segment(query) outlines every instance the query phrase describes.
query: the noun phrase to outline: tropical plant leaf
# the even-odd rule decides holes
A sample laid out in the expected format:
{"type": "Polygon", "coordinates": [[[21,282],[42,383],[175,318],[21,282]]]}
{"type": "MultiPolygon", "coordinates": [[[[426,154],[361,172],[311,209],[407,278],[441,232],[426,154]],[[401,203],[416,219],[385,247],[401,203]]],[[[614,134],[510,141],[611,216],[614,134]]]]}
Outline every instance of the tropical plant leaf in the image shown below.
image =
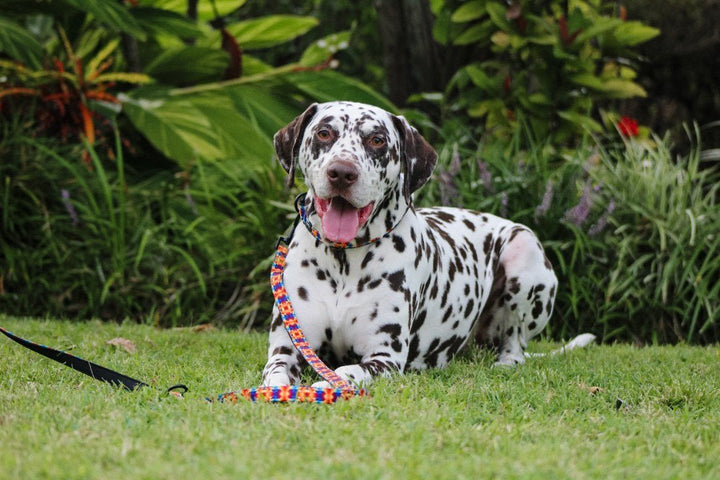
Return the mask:
{"type": "Polygon", "coordinates": [[[337,52],[348,48],[351,34],[350,30],[329,35],[311,44],[303,53],[299,61],[300,65],[307,66],[314,66],[326,60],[337,52]]]}
{"type": "Polygon", "coordinates": [[[497,90],[500,82],[492,78],[484,72],[481,65],[476,63],[465,66],[465,71],[475,85],[481,88],[483,91],[490,92],[497,90]]]}
{"type": "Polygon", "coordinates": [[[188,84],[201,83],[220,79],[228,63],[228,54],[221,50],[207,47],[186,46],[177,48],[167,49],[162,52],[149,64],[145,68],[146,73],[164,83],[172,85],[177,83],[188,84]]]}
{"type": "Polygon", "coordinates": [[[647,95],[646,91],[638,84],[630,80],[621,78],[603,78],[590,74],[582,74],[571,77],[572,82],[596,90],[605,94],[612,98],[621,98],[644,97],[647,95]]]}
{"type": "Polygon", "coordinates": [[[499,3],[493,2],[489,2],[486,7],[487,12],[490,18],[497,27],[505,31],[511,31],[512,27],[507,17],[507,8],[499,3]]]}
{"type": "Polygon", "coordinates": [[[6,18],[0,17],[0,51],[32,68],[37,69],[41,67],[43,56],[43,46],[26,30],[16,23],[6,18]]]}
{"type": "Polygon", "coordinates": [[[576,37],[575,42],[581,44],[592,38],[593,38],[617,27],[624,22],[618,18],[597,17],[591,25],[581,31],[576,37]]]}
{"type": "Polygon", "coordinates": [[[123,102],[123,110],[137,130],[141,132],[159,151],[185,168],[197,161],[213,161],[242,158],[245,164],[269,160],[272,154],[272,145],[268,137],[257,130],[248,120],[235,110],[227,96],[218,94],[187,95],[169,96],[166,91],[156,91],[146,89],[133,92],[133,96],[123,95],[119,97],[123,102]]]}
{"type": "Polygon", "coordinates": [[[192,163],[202,159],[213,160],[223,157],[223,153],[217,146],[217,139],[208,118],[188,100],[180,100],[170,101],[166,98],[145,98],[138,96],[130,97],[126,95],[118,96],[123,102],[123,110],[137,130],[141,132],[156,148],[166,156],[186,168],[192,163]]]}
{"type": "Polygon", "coordinates": [[[588,131],[593,132],[601,132],[603,129],[601,125],[597,122],[587,115],[575,112],[567,111],[559,111],[557,113],[559,117],[570,122],[571,124],[580,126],[588,131]]]}
{"type": "Polygon", "coordinates": [[[491,20],[487,20],[470,27],[459,35],[453,40],[453,44],[458,45],[467,45],[488,39],[494,31],[496,31],[496,26],[491,20]]]}
{"type": "Polygon", "coordinates": [[[250,76],[259,74],[267,72],[273,69],[272,65],[270,65],[255,57],[248,54],[243,54],[242,58],[243,76],[250,76]]]}
{"type": "Polygon", "coordinates": [[[473,0],[462,5],[452,13],[451,21],[457,23],[463,23],[478,19],[487,13],[486,6],[487,0],[473,0]]]}
{"type": "Polygon", "coordinates": [[[188,38],[194,38],[202,34],[202,30],[192,21],[183,14],[172,11],[159,8],[147,7],[133,7],[131,12],[143,30],[156,34],[163,34],[185,39],[188,38]]]}
{"type": "Polygon", "coordinates": [[[273,15],[239,22],[227,26],[227,31],[236,38],[241,48],[248,50],[271,47],[286,42],[304,34],[319,23],[317,19],[313,17],[288,15],[273,15]]]}
{"type": "Polygon", "coordinates": [[[250,165],[269,162],[274,152],[274,148],[270,137],[256,127],[236,109],[226,92],[215,94],[198,95],[191,100],[192,104],[208,119],[216,137],[218,147],[223,153],[220,159],[234,161],[240,157],[243,161],[243,171],[250,165]]]}
{"type": "Polygon", "coordinates": [[[95,0],[91,1],[81,0],[61,0],[65,3],[78,10],[91,14],[100,22],[113,31],[126,33],[131,35],[140,40],[144,40],[146,36],[144,31],[125,5],[114,0],[95,0]]]}
{"type": "MultiPolygon", "coordinates": [[[[211,20],[218,16],[225,16],[233,12],[243,6],[247,0],[215,0],[211,1],[203,0],[198,2],[197,7],[197,14],[198,20],[207,21],[211,20]]],[[[157,8],[167,10],[184,15],[187,14],[188,0],[144,0],[143,4],[157,8]]]]}
{"type": "Polygon", "coordinates": [[[647,41],[660,34],[660,30],[656,28],[645,25],[637,21],[629,21],[621,24],[611,33],[615,41],[621,46],[633,46],[647,41]]]}
{"type": "Polygon", "coordinates": [[[399,110],[386,98],[367,85],[359,81],[330,70],[326,70],[319,72],[310,72],[306,71],[296,72],[285,75],[284,79],[291,83],[294,87],[320,102],[328,102],[341,98],[345,100],[372,104],[391,112],[395,112],[399,110]]]}
{"type": "Polygon", "coordinates": [[[269,89],[264,86],[254,85],[245,85],[241,87],[223,89],[233,101],[235,106],[240,113],[251,122],[256,129],[264,133],[268,139],[293,119],[305,105],[299,104],[292,97],[292,92],[279,89],[269,89]]]}

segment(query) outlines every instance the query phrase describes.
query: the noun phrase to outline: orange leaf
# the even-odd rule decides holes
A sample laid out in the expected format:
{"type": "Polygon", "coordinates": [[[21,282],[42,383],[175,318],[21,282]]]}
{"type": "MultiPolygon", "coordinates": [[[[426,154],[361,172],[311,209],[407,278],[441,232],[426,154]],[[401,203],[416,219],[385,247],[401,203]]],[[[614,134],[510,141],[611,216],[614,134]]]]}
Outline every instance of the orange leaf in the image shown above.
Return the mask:
{"type": "Polygon", "coordinates": [[[192,327],[192,331],[197,333],[198,332],[202,332],[215,329],[213,325],[208,323],[204,323],[206,324],[202,324],[192,327]]]}
{"type": "Polygon", "coordinates": [[[90,143],[93,144],[95,140],[95,132],[94,125],[90,111],[87,108],[83,103],[79,103],[79,107],[83,122],[83,132],[87,138],[90,143]]]}
{"type": "Polygon", "coordinates": [[[13,87],[15,88],[10,88],[0,91],[0,99],[4,96],[11,95],[27,95],[38,96],[42,93],[38,90],[29,88],[19,87],[13,87]]]}
{"type": "Polygon", "coordinates": [[[127,339],[120,337],[116,337],[112,339],[107,341],[106,340],[106,344],[121,348],[123,348],[126,352],[131,353],[135,353],[136,349],[135,344],[131,341],[127,339]]]}

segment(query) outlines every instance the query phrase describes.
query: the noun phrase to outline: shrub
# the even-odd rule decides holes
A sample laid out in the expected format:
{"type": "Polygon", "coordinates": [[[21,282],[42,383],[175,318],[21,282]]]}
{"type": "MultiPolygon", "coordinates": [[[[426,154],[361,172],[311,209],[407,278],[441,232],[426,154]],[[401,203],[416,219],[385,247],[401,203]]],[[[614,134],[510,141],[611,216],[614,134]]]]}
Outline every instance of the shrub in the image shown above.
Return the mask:
{"type": "Polygon", "coordinates": [[[252,323],[258,300],[247,274],[256,265],[257,253],[271,255],[273,236],[285,226],[284,212],[266,204],[263,195],[282,196],[283,187],[274,170],[261,169],[238,178],[218,165],[207,165],[191,170],[199,179],[190,185],[185,176],[166,172],[128,185],[122,150],[118,144],[114,162],[103,161],[89,145],[90,166],[71,160],[80,156],[80,146],[59,146],[54,141],[33,139],[16,132],[8,132],[0,146],[0,177],[3,183],[0,288],[0,310],[16,315],[94,317],[117,321],[130,318],[162,326],[214,321],[252,323]]]}
{"type": "Polygon", "coordinates": [[[603,129],[596,119],[598,102],[645,95],[645,91],[635,82],[637,54],[632,50],[639,44],[657,35],[659,31],[636,21],[626,21],[625,9],[614,2],[598,0],[580,1],[529,1],[472,0],[466,2],[438,1],[435,37],[441,43],[470,49],[477,60],[460,69],[446,88],[443,107],[453,115],[464,110],[470,118],[480,119],[489,133],[508,139],[520,129],[536,139],[551,138],[554,145],[575,144],[589,132],[599,132],[603,129]]]}
{"type": "Polygon", "coordinates": [[[185,17],[185,2],[153,0],[150,7],[109,0],[90,2],[63,0],[63,13],[46,3],[14,3],[0,15],[0,117],[4,131],[0,147],[0,194],[3,222],[0,231],[0,309],[13,314],[137,319],[167,326],[205,321],[252,324],[259,311],[267,311],[272,304],[265,275],[257,265],[288,223],[284,174],[272,160],[272,134],[296,116],[310,101],[340,98],[374,103],[392,110],[388,101],[360,82],[331,70],[333,54],[348,45],[349,31],[330,35],[308,46],[297,61],[277,67],[266,64],[251,52],[286,43],[317,25],[313,17],[274,15],[242,20],[235,12],[242,2],[227,0],[200,3],[196,18],[185,17]]]}

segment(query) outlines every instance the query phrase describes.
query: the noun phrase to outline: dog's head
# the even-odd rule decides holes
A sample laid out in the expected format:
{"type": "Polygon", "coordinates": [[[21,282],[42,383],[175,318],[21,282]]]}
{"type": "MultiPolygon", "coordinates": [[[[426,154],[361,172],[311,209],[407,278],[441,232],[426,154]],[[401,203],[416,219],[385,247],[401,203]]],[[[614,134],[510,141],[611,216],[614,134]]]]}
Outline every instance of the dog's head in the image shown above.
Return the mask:
{"type": "Polygon", "coordinates": [[[357,237],[360,229],[394,198],[398,200],[401,196],[411,205],[411,194],[429,179],[437,159],[435,151],[403,117],[393,115],[379,108],[363,104],[347,102],[331,102],[322,104],[314,104],[274,136],[274,143],[278,158],[292,182],[296,167],[302,172],[316,211],[321,218],[323,236],[331,242],[346,243],[357,237]]]}

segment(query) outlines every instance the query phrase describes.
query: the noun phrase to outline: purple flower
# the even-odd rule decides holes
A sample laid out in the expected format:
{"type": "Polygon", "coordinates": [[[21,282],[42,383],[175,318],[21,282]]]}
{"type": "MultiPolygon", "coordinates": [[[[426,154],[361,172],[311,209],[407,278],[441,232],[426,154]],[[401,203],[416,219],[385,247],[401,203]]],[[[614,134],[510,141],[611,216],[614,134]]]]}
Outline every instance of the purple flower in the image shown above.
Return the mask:
{"type": "Polygon", "coordinates": [[[612,199],[608,205],[608,206],[603,214],[594,225],[590,228],[588,232],[591,237],[593,237],[599,234],[604,230],[607,225],[609,217],[613,212],[616,206],[614,201],[612,199]]]}
{"type": "Polygon", "coordinates": [[[439,173],[438,180],[440,189],[441,203],[444,205],[456,204],[459,195],[459,191],[453,175],[448,171],[444,170],[439,173]]]}
{"type": "Polygon", "coordinates": [[[506,192],[502,192],[501,195],[500,216],[505,218],[508,214],[508,196],[506,192]]]}
{"type": "Polygon", "coordinates": [[[79,225],[79,218],[77,213],[74,207],[70,201],[70,195],[69,190],[63,189],[61,190],[62,200],[65,208],[72,220],[72,225],[79,225]]]}
{"type": "Polygon", "coordinates": [[[454,143],[453,147],[453,151],[450,165],[448,170],[450,174],[454,176],[460,174],[461,164],[461,158],[458,149],[457,143],[454,143]]]}
{"type": "Polygon", "coordinates": [[[457,142],[453,146],[453,151],[450,164],[447,170],[443,169],[439,174],[438,180],[439,180],[441,199],[441,203],[444,205],[458,204],[459,200],[459,190],[455,181],[455,177],[460,173],[461,165],[461,158],[458,151],[457,142]]]}
{"type": "Polygon", "coordinates": [[[578,226],[584,225],[589,215],[593,201],[592,198],[592,190],[588,182],[585,187],[582,195],[578,204],[565,212],[564,219],[578,226]]]}
{"type": "Polygon", "coordinates": [[[536,207],[535,212],[535,217],[538,218],[542,217],[546,214],[550,207],[552,200],[554,192],[553,188],[553,184],[551,180],[548,180],[546,186],[545,192],[542,199],[541,203],[536,207]]]}
{"type": "Polygon", "coordinates": [[[477,164],[478,170],[484,187],[487,192],[492,193],[495,191],[492,179],[492,175],[490,172],[486,163],[480,159],[478,159],[477,164]]]}

